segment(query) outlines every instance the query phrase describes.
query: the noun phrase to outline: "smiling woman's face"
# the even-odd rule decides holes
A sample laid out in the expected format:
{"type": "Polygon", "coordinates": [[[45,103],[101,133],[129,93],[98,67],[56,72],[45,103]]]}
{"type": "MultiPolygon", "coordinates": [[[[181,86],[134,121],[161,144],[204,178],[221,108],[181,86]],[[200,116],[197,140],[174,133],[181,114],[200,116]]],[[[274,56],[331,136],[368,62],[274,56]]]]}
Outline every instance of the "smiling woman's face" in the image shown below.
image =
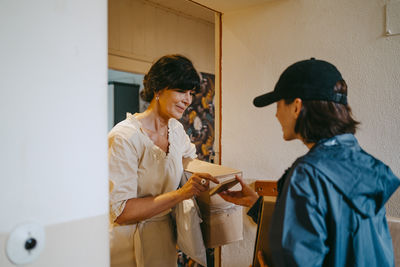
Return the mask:
{"type": "Polygon", "coordinates": [[[161,115],[164,117],[171,118],[180,119],[186,109],[192,102],[192,97],[193,91],[190,90],[186,91],[179,89],[163,89],[158,93],[159,99],[158,99],[161,115]]]}

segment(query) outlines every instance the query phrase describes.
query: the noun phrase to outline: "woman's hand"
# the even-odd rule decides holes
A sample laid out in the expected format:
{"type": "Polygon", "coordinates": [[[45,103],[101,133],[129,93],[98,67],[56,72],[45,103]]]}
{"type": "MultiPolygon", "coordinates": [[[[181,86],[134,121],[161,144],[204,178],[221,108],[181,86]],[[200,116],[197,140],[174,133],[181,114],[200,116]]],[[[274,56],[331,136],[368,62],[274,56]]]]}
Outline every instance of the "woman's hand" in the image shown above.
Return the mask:
{"type": "Polygon", "coordinates": [[[251,207],[257,200],[259,196],[258,195],[255,191],[246,184],[244,183],[240,177],[236,175],[235,177],[239,182],[241,184],[242,190],[240,191],[231,191],[227,190],[220,193],[219,194],[223,199],[229,202],[239,205],[247,207],[251,207]]]}
{"type": "Polygon", "coordinates": [[[218,184],[220,182],[215,178],[207,173],[194,173],[189,179],[178,191],[183,197],[184,199],[188,199],[193,197],[194,196],[198,196],[200,193],[208,190],[210,181],[211,181],[218,184]],[[203,184],[202,182],[203,179],[203,184]]]}
{"type": "Polygon", "coordinates": [[[194,173],[190,178],[185,185],[177,190],[168,192],[157,196],[152,196],[140,198],[133,198],[128,200],[123,211],[115,221],[119,224],[132,224],[152,217],[164,211],[173,207],[179,202],[193,197],[198,195],[202,192],[208,190],[210,180],[216,183],[220,182],[208,173],[194,173]]]}

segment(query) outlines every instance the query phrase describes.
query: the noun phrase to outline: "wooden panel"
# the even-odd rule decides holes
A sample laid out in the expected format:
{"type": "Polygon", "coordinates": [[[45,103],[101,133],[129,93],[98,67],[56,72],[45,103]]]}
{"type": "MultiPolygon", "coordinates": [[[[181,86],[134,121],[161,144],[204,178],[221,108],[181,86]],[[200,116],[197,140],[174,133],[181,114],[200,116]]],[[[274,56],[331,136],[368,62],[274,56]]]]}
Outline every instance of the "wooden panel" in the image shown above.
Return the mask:
{"type": "Polygon", "coordinates": [[[131,27],[136,24],[133,22],[134,16],[132,5],[132,1],[128,0],[120,0],[122,1],[118,1],[119,5],[119,16],[117,19],[119,20],[119,24],[120,34],[119,33],[120,46],[119,48],[121,51],[131,53],[132,51],[132,33],[135,30],[131,27]]]}
{"type": "Polygon", "coordinates": [[[143,61],[131,59],[129,58],[118,56],[110,55],[108,56],[108,60],[109,68],[111,69],[123,71],[128,72],[143,74],[147,73],[151,66],[151,63],[143,61]]]}
{"type": "Polygon", "coordinates": [[[244,9],[253,6],[262,4],[268,2],[273,1],[275,0],[233,0],[235,1],[229,0],[189,0],[198,3],[201,5],[216,11],[223,13],[244,9]]]}
{"type": "Polygon", "coordinates": [[[277,188],[277,181],[259,180],[258,179],[255,183],[255,189],[257,193],[261,196],[277,196],[278,193],[277,188]]]}
{"type": "Polygon", "coordinates": [[[253,262],[252,267],[259,267],[260,265],[257,258],[257,252],[261,250],[266,264],[268,264],[271,258],[269,246],[269,231],[270,223],[274,209],[276,200],[276,197],[264,196],[263,199],[263,204],[261,209],[261,213],[259,216],[257,228],[257,234],[254,251],[253,258],[253,262]]]}
{"type": "Polygon", "coordinates": [[[153,57],[153,60],[157,57],[154,55],[157,51],[158,47],[156,46],[157,44],[156,38],[157,34],[157,26],[158,28],[156,17],[157,19],[157,9],[152,6],[146,5],[144,5],[143,12],[146,16],[144,25],[145,31],[144,38],[143,36],[144,44],[144,53],[148,58],[153,57]]]}
{"type": "MultiPolygon", "coordinates": [[[[160,57],[166,54],[177,53],[182,54],[190,58],[193,62],[197,70],[201,72],[211,73],[215,72],[214,63],[215,47],[214,24],[204,20],[176,11],[155,5],[150,2],[138,0],[110,0],[108,9],[109,21],[109,55],[118,56],[136,61],[153,62],[160,57]]],[[[126,71],[133,72],[133,70],[123,69],[126,71]]],[[[117,69],[122,69],[122,67],[117,67],[117,69]]]]}
{"type": "Polygon", "coordinates": [[[261,210],[261,214],[259,215],[259,219],[257,229],[257,234],[254,252],[253,259],[253,267],[259,267],[260,265],[257,258],[257,251],[261,250],[263,254],[264,258],[268,263],[270,259],[269,245],[268,240],[269,231],[269,227],[275,205],[276,197],[278,192],[277,189],[277,181],[265,180],[257,180],[255,183],[255,189],[258,194],[263,197],[263,204],[261,210]]]}
{"type": "Polygon", "coordinates": [[[388,216],[387,218],[388,224],[390,231],[392,239],[393,247],[395,262],[395,266],[400,266],[400,218],[390,217],[388,216]]]}
{"type": "Polygon", "coordinates": [[[108,0],[108,48],[111,49],[119,50],[119,20],[113,18],[118,18],[119,16],[119,7],[116,3],[117,1],[110,0],[109,2],[108,0]]]}
{"type": "Polygon", "coordinates": [[[131,52],[134,54],[144,58],[149,58],[152,60],[150,51],[146,51],[146,39],[148,28],[146,24],[146,18],[149,17],[149,10],[145,7],[148,7],[143,2],[137,1],[133,1],[132,20],[131,31],[133,43],[132,44],[131,52]]]}

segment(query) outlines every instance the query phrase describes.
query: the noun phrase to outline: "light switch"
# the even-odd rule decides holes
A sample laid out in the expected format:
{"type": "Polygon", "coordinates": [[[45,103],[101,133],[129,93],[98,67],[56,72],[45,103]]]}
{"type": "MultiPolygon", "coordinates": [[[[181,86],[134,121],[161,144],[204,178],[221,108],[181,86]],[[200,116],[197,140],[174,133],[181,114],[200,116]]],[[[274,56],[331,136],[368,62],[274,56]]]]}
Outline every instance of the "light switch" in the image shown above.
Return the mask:
{"type": "Polygon", "coordinates": [[[396,35],[400,34],[400,2],[398,1],[390,1],[386,6],[386,35],[396,35]]]}
{"type": "Polygon", "coordinates": [[[37,259],[40,254],[43,250],[45,245],[45,232],[43,226],[35,222],[29,222],[18,226],[11,232],[7,241],[6,248],[6,252],[9,260],[13,263],[17,265],[30,263],[37,259]]]}

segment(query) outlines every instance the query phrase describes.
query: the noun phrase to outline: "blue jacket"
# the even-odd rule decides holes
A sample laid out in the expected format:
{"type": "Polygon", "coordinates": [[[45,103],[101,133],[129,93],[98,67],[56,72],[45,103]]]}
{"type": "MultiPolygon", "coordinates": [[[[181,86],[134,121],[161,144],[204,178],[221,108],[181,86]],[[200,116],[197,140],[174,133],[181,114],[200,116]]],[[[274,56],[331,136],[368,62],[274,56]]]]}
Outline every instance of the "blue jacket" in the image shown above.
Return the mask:
{"type": "Polygon", "coordinates": [[[400,184],[400,180],[393,174],[390,168],[361,149],[353,134],[343,134],[319,142],[305,155],[297,159],[292,166],[279,181],[278,186],[279,194],[271,223],[270,234],[270,246],[273,266],[335,266],[339,267],[350,266],[382,267],[395,265],[391,238],[386,219],[385,204],[400,184]]]}

